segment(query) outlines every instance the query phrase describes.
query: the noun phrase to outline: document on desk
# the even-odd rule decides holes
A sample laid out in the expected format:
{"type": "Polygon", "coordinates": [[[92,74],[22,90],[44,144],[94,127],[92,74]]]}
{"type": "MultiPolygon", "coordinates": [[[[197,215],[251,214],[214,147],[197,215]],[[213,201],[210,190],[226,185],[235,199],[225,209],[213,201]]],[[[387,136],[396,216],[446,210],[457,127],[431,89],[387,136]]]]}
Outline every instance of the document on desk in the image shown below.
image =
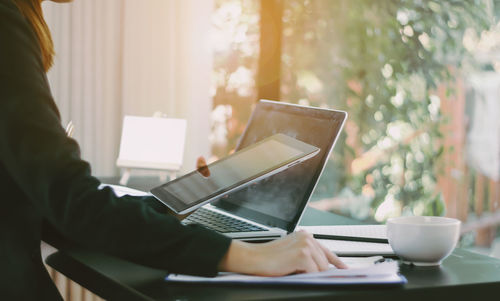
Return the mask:
{"type": "Polygon", "coordinates": [[[391,256],[395,255],[393,250],[387,242],[386,225],[343,225],[341,226],[302,226],[297,228],[297,230],[303,230],[308,232],[314,234],[316,238],[321,237],[318,240],[330,250],[340,256],[365,256],[376,255],[391,256]],[[376,242],[369,242],[371,241],[378,241],[376,242]],[[384,242],[377,242],[379,241],[386,241],[384,242]]]}
{"type": "Polygon", "coordinates": [[[395,254],[393,250],[389,244],[381,243],[358,242],[354,241],[317,239],[320,243],[339,256],[368,256],[375,255],[390,256],[394,256],[395,254]]]}
{"type": "Polygon", "coordinates": [[[374,263],[374,257],[368,258],[341,258],[349,267],[348,269],[338,269],[334,267],[326,271],[315,273],[297,274],[279,277],[269,277],[255,276],[232,273],[220,273],[215,277],[203,277],[175,274],[168,275],[165,280],[169,282],[222,284],[248,284],[271,285],[325,285],[329,286],[342,285],[375,285],[401,285],[407,282],[405,278],[398,274],[399,269],[397,261],[393,261],[374,263]]]}
{"type": "Polygon", "coordinates": [[[152,195],[148,193],[140,190],[135,189],[120,185],[102,184],[97,188],[101,190],[104,189],[102,188],[108,187],[112,189],[118,197],[125,196],[123,195],[140,196],[150,196],[152,195]]]}

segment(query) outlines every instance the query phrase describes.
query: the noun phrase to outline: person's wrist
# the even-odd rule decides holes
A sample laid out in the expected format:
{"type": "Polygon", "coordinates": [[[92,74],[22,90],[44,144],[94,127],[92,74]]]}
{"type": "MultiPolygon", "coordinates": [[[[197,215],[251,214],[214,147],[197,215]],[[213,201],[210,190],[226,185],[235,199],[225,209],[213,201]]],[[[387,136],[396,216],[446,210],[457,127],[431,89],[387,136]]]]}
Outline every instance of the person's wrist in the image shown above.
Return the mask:
{"type": "Polygon", "coordinates": [[[224,271],[251,274],[255,274],[256,265],[259,261],[259,254],[256,250],[255,246],[249,243],[233,240],[230,245],[227,252],[219,264],[219,270],[224,271]]]}

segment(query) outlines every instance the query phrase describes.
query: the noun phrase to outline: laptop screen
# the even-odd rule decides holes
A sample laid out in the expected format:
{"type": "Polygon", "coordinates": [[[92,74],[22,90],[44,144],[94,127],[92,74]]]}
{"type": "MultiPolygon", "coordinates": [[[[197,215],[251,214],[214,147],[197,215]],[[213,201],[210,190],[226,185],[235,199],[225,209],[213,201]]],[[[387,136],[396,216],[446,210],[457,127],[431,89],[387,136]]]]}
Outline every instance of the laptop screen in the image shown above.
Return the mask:
{"type": "Polygon", "coordinates": [[[213,205],[237,215],[272,227],[278,227],[290,232],[294,230],[310,197],[328,158],[335,141],[341,130],[346,116],[345,112],[298,106],[272,101],[260,101],[254,110],[246,129],[239,142],[237,150],[248,146],[277,133],[281,133],[310,144],[320,148],[320,153],[313,158],[234,193],[213,203],[213,205]]]}

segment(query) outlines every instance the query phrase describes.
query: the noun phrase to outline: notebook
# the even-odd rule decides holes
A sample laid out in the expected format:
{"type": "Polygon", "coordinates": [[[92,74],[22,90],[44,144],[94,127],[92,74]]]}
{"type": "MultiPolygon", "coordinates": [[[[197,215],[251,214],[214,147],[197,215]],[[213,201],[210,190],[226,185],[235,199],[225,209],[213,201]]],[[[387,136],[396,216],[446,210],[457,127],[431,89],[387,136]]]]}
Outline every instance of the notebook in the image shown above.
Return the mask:
{"type": "Polygon", "coordinates": [[[279,277],[265,277],[223,272],[219,273],[216,277],[204,277],[175,274],[170,274],[164,279],[168,282],[189,283],[198,283],[226,285],[244,284],[261,285],[312,285],[316,286],[320,285],[325,286],[354,285],[404,285],[407,281],[404,276],[399,274],[399,267],[397,261],[384,261],[377,257],[372,257],[368,258],[341,258],[348,265],[349,269],[339,269],[332,267],[326,271],[314,273],[295,274],[279,277]]]}

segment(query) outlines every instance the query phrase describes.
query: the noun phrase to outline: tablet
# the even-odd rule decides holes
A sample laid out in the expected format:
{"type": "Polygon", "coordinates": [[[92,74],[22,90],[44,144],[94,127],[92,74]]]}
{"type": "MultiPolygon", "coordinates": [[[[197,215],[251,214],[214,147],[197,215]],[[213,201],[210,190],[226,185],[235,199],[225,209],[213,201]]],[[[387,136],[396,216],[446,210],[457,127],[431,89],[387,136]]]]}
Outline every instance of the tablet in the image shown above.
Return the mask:
{"type": "Polygon", "coordinates": [[[275,174],[312,157],[319,153],[320,149],[314,146],[295,139],[283,134],[276,134],[259,142],[242,149],[229,156],[210,164],[167,183],[154,188],[150,191],[152,195],[167,206],[177,214],[183,214],[188,213],[205,204],[252,183],[275,174]]]}

